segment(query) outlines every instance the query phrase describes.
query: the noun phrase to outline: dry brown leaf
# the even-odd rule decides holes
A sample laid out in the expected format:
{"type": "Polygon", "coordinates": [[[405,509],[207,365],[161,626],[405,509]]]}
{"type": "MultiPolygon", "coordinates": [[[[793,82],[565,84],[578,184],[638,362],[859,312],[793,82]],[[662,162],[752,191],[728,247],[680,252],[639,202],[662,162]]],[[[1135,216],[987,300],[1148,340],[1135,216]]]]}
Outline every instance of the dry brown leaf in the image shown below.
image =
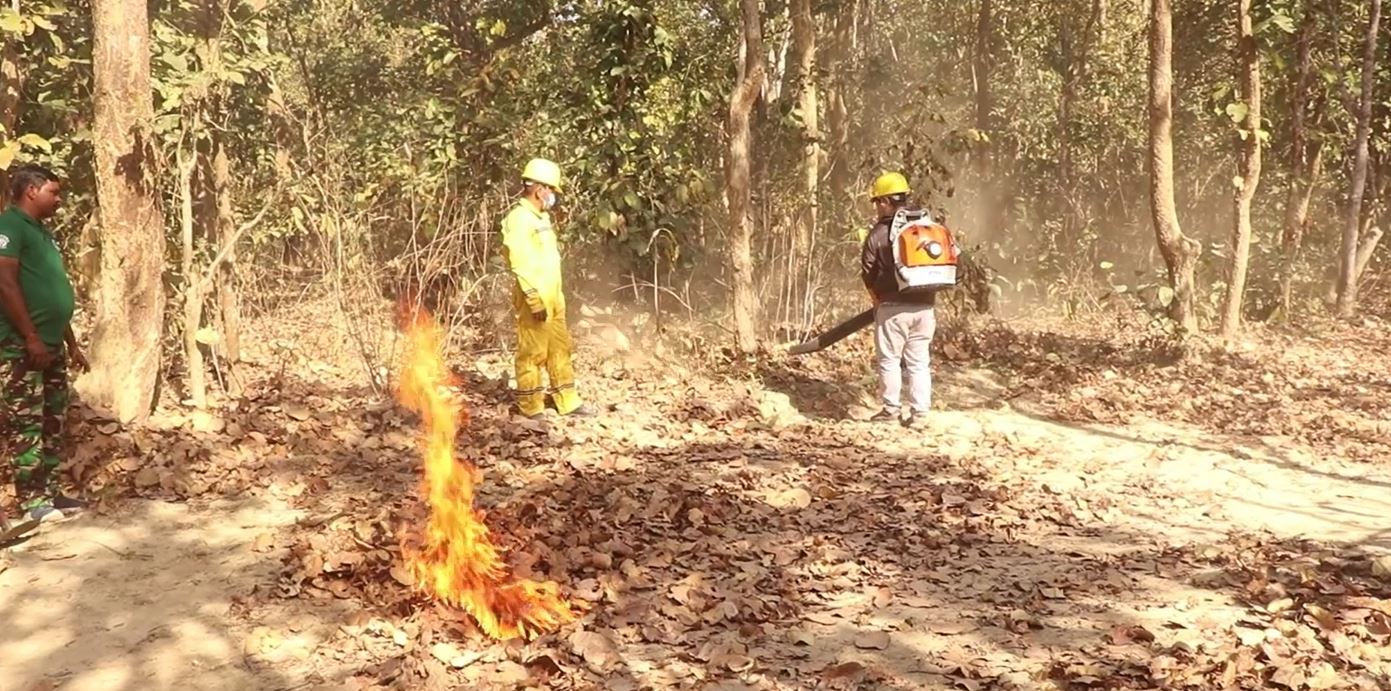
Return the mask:
{"type": "Polygon", "coordinates": [[[735,673],[743,673],[752,669],[756,662],[750,657],[742,655],[730,655],[721,660],[723,666],[735,673]]]}
{"type": "Polygon", "coordinates": [[[1297,664],[1288,664],[1278,667],[1271,678],[1272,683],[1278,684],[1295,691],[1302,689],[1306,682],[1306,677],[1302,669],[1297,664]]]}
{"type": "Polygon", "coordinates": [[[1266,635],[1264,630],[1258,630],[1247,628],[1237,628],[1237,635],[1242,645],[1252,647],[1262,644],[1266,639],[1266,635]]]}
{"type": "Polygon", "coordinates": [[[1155,635],[1140,625],[1130,625],[1128,626],[1117,626],[1112,629],[1109,636],[1112,643],[1116,645],[1145,644],[1155,641],[1155,635]]]}
{"type": "Polygon", "coordinates": [[[584,660],[589,667],[597,673],[606,673],[619,662],[620,658],[617,650],[612,641],[602,634],[596,632],[579,630],[573,633],[568,639],[573,651],[584,660]]]}
{"type": "Polygon", "coordinates": [[[438,642],[431,646],[430,653],[433,657],[441,662],[448,664],[453,660],[462,656],[462,652],[455,644],[448,642],[438,642]]]}
{"type": "Polygon", "coordinates": [[[1305,683],[1310,689],[1319,690],[1335,688],[1342,678],[1332,665],[1325,661],[1322,661],[1315,664],[1309,675],[1308,673],[1305,683]]]}
{"type": "Polygon", "coordinates": [[[822,673],[822,677],[827,680],[833,680],[848,679],[859,676],[866,671],[866,667],[861,663],[854,661],[849,661],[825,668],[822,673]]]}
{"type": "Polygon", "coordinates": [[[489,679],[498,683],[515,685],[529,680],[531,676],[529,669],[522,664],[509,660],[505,660],[496,664],[493,671],[487,675],[489,679]]]}
{"type": "Polygon", "coordinates": [[[1305,604],[1304,609],[1317,623],[1324,631],[1333,631],[1339,629],[1340,625],[1330,612],[1322,607],[1312,604],[1305,604]]]}
{"type": "Polygon", "coordinates": [[[1369,633],[1376,636],[1391,636],[1391,618],[1384,614],[1378,613],[1371,617],[1366,625],[1369,633]]]}
{"type": "Polygon", "coordinates": [[[887,632],[877,631],[861,632],[856,637],[854,643],[857,648],[864,649],[882,650],[888,647],[890,640],[890,636],[887,632]]]}
{"type": "Polygon", "coordinates": [[[807,490],[800,488],[796,488],[784,492],[779,495],[775,504],[781,507],[791,507],[801,509],[809,507],[812,501],[812,496],[807,490]]]}
{"type": "Polygon", "coordinates": [[[881,587],[872,589],[873,599],[873,605],[877,608],[881,609],[888,606],[893,600],[893,592],[888,588],[881,587]]]}

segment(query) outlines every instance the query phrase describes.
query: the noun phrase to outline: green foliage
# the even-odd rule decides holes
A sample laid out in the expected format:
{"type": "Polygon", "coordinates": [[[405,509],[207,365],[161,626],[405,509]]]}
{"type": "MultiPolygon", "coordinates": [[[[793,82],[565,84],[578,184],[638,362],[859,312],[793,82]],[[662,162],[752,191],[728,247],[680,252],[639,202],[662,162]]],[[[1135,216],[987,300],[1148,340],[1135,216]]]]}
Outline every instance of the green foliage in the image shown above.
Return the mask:
{"type": "MultiPolygon", "coordinates": [[[[169,195],[175,147],[206,150],[215,132],[232,157],[238,218],[272,207],[251,239],[270,267],[344,240],[369,249],[358,265],[385,264],[422,241],[466,237],[476,268],[496,257],[497,220],[518,188],[517,172],[530,156],[548,156],[561,162],[567,177],[562,228],[571,250],[596,257],[610,286],[633,274],[716,279],[722,270],[724,122],[738,63],[738,12],[734,3],[703,0],[485,0],[459,4],[424,0],[230,0],[225,14],[188,0],[151,3],[153,86],[157,116],[151,126],[165,164],[159,181],[169,195]]],[[[1011,286],[1088,280],[1162,296],[1148,215],[1145,0],[1110,0],[1102,6],[1090,0],[1043,4],[996,0],[988,36],[978,36],[977,2],[874,0],[859,3],[857,41],[834,56],[837,3],[817,3],[822,148],[845,167],[828,174],[815,200],[807,199],[801,167],[806,144],[792,71],[787,3],[765,3],[768,85],[753,120],[757,261],[776,265],[802,210],[819,203],[823,255],[838,277],[854,283],[855,230],[868,220],[862,190],[878,171],[898,167],[910,175],[922,201],[947,213],[953,226],[981,247],[1011,286]],[[833,86],[847,106],[849,146],[839,151],[829,132],[833,86]],[[991,106],[987,121],[977,119],[977,90],[985,80],[991,106]],[[978,45],[988,50],[989,79],[976,74],[978,45]],[[1141,280],[1114,281],[1114,271],[1142,273],[1141,280]]],[[[1256,31],[1266,77],[1261,136],[1268,153],[1254,218],[1259,235],[1251,289],[1266,292],[1276,264],[1285,193],[1292,181],[1288,152],[1296,36],[1314,21],[1317,114],[1309,107],[1310,138],[1326,143],[1326,177],[1317,194],[1306,262],[1325,262],[1336,239],[1325,221],[1337,215],[1352,127],[1341,99],[1358,91],[1360,41],[1367,14],[1361,3],[1266,0],[1255,4],[1256,31]]],[[[1229,232],[1234,143],[1247,109],[1234,95],[1235,7],[1224,0],[1192,0],[1175,6],[1175,164],[1183,229],[1209,246],[1219,246],[1229,232]]],[[[91,13],[86,0],[24,3],[22,14],[0,8],[0,35],[23,43],[24,109],[16,132],[0,132],[0,169],[17,160],[42,160],[71,176],[67,223],[78,226],[91,211],[91,13]]],[[[1391,180],[1391,128],[1386,127],[1382,104],[1373,145],[1375,167],[1391,180]]],[[[1220,254],[1202,264],[1206,285],[1215,285],[1223,270],[1220,254]]],[[[1378,94],[1391,93],[1391,63],[1379,63],[1378,94]]]]}

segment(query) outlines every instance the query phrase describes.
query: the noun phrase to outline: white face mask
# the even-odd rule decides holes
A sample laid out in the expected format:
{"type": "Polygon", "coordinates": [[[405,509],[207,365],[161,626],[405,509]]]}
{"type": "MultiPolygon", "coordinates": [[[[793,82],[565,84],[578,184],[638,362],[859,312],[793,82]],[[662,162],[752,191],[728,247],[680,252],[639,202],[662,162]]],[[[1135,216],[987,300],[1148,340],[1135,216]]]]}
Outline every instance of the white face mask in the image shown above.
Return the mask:
{"type": "Polygon", "coordinates": [[[554,192],[547,189],[544,194],[542,202],[543,204],[543,210],[548,211],[556,205],[557,198],[554,192]]]}

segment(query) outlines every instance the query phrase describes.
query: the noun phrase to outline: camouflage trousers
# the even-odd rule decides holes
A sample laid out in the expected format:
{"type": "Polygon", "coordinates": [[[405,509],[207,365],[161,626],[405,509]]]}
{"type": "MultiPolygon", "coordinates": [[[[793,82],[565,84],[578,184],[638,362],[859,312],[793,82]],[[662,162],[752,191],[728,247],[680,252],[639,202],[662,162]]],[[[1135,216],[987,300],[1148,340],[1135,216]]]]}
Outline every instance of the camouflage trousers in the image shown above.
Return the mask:
{"type": "Polygon", "coordinates": [[[61,436],[70,394],[65,350],[60,348],[55,352],[52,364],[45,370],[33,370],[28,365],[25,348],[15,339],[0,340],[0,375],[4,376],[3,389],[0,393],[0,437],[3,441],[7,465],[0,462],[0,478],[7,469],[12,473],[16,497],[23,511],[53,499],[58,494],[61,436]]]}

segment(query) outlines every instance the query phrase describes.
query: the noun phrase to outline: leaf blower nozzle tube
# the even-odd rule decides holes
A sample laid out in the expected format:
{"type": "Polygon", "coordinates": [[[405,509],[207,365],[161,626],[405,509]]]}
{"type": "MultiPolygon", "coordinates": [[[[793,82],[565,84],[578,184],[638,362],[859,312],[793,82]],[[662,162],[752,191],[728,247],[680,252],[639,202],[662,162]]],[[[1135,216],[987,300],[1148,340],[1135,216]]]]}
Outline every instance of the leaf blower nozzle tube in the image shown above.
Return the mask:
{"type": "Polygon", "coordinates": [[[789,349],[789,354],[800,355],[820,351],[871,325],[874,321],[875,309],[871,308],[846,320],[817,336],[789,349]]]}

